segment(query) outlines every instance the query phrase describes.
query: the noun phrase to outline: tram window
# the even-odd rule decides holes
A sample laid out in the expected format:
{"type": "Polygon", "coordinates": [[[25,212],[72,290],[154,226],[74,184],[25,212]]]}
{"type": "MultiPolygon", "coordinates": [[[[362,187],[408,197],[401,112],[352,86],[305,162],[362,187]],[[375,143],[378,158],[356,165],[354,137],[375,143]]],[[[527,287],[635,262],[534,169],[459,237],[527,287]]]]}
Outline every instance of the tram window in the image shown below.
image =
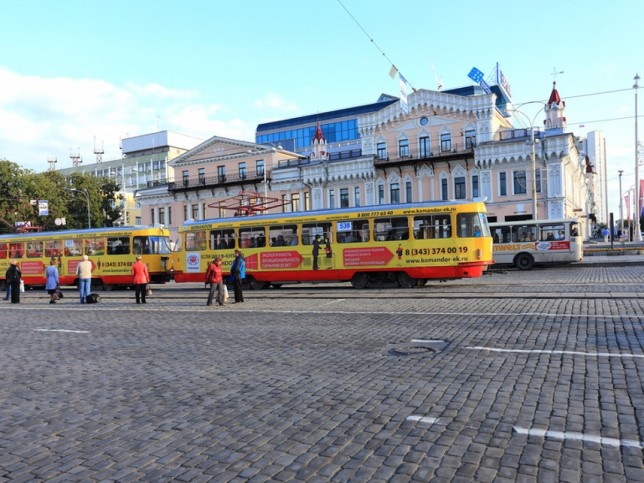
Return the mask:
{"type": "Polygon", "coordinates": [[[488,225],[485,223],[486,219],[481,213],[459,213],[456,220],[458,231],[458,236],[462,238],[467,237],[474,237],[489,236],[488,225]]]}
{"type": "Polygon", "coordinates": [[[378,241],[388,241],[407,240],[409,237],[409,232],[408,219],[405,217],[391,217],[389,218],[378,218],[374,220],[374,239],[378,241]]]}
{"type": "Polygon", "coordinates": [[[169,242],[169,238],[165,236],[149,236],[148,239],[149,246],[151,247],[151,253],[156,254],[164,254],[171,253],[169,242]]]}
{"type": "Polygon", "coordinates": [[[53,240],[44,242],[45,248],[45,257],[57,257],[62,255],[62,242],[59,240],[53,240]]]}
{"type": "Polygon", "coordinates": [[[369,223],[367,220],[355,220],[351,221],[341,221],[336,223],[337,237],[338,243],[347,243],[366,242],[370,240],[369,223]]]}
{"type": "Polygon", "coordinates": [[[209,238],[210,246],[210,250],[235,249],[235,238],[234,229],[219,229],[215,230],[211,230],[209,238]]]}
{"type": "Polygon", "coordinates": [[[270,246],[275,247],[279,247],[295,245],[298,243],[297,236],[297,225],[274,225],[269,227],[269,232],[270,246]]]}
{"type": "Polygon", "coordinates": [[[414,216],[414,237],[417,239],[424,239],[447,238],[451,237],[451,216],[448,214],[433,214],[433,215],[414,216]]]}
{"type": "Polygon", "coordinates": [[[78,256],[82,255],[82,239],[72,239],[70,240],[65,240],[65,256],[78,256]]]}
{"type": "Polygon", "coordinates": [[[9,250],[9,255],[11,259],[18,258],[22,258],[24,255],[24,244],[21,242],[18,242],[14,243],[10,243],[9,250]]]}
{"type": "Polygon", "coordinates": [[[107,237],[107,255],[119,255],[130,254],[130,241],[128,237],[107,237]]]}
{"type": "Polygon", "coordinates": [[[144,254],[151,254],[156,253],[148,236],[135,236],[133,239],[133,254],[139,255],[144,254]]]}
{"type": "Polygon", "coordinates": [[[239,241],[241,248],[254,248],[258,246],[258,243],[264,243],[260,246],[265,246],[266,242],[265,233],[264,227],[252,227],[248,228],[239,228],[239,241]]]}
{"type": "Polygon", "coordinates": [[[28,258],[41,258],[43,255],[43,245],[42,241],[28,241],[27,244],[27,248],[26,253],[28,258]]]}
{"type": "Polygon", "coordinates": [[[9,250],[8,249],[8,244],[4,243],[0,245],[0,259],[7,259],[8,257],[9,250]]]}
{"type": "Polygon", "coordinates": [[[301,242],[305,245],[312,245],[314,240],[316,236],[320,236],[324,240],[328,241],[329,243],[333,243],[332,234],[332,228],[331,223],[325,223],[322,222],[318,223],[308,223],[302,225],[302,237],[301,242]]]}
{"type": "Polygon", "coordinates": [[[84,244],[85,247],[84,252],[86,255],[99,256],[103,256],[105,253],[105,239],[101,237],[102,238],[91,238],[85,239],[84,244]]]}
{"type": "Polygon", "coordinates": [[[206,241],[206,233],[203,231],[198,231],[196,232],[190,232],[186,233],[185,240],[185,246],[186,250],[193,250],[199,251],[206,250],[207,246],[206,241]]]}

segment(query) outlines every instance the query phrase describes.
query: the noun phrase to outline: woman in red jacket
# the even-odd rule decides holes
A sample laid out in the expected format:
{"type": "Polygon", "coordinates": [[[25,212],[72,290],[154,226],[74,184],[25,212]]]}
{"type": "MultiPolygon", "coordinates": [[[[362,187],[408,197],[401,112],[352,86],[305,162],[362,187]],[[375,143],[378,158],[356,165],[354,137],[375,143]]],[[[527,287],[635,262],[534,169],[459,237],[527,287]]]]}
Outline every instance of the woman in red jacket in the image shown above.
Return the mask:
{"type": "Polygon", "coordinates": [[[221,262],[222,264],[222,257],[216,257],[209,265],[206,274],[206,283],[210,283],[210,289],[207,302],[207,306],[211,306],[215,290],[217,291],[217,298],[216,298],[218,305],[223,306],[224,304],[224,288],[221,262]]]}
{"type": "Polygon", "coordinates": [[[142,260],[142,256],[137,256],[136,261],[133,265],[131,271],[133,278],[133,282],[135,289],[136,302],[137,304],[141,303],[146,304],[146,295],[147,285],[150,281],[149,273],[146,264],[142,260]]]}

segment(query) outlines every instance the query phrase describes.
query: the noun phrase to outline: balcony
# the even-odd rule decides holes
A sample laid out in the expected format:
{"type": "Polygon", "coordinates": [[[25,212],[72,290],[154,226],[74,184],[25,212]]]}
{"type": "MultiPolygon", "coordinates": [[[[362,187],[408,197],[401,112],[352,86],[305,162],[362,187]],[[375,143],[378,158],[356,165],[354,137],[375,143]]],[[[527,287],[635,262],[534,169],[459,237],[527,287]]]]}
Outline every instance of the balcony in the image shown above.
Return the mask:
{"type": "MultiPolygon", "coordinates": [[[[206,176],[202,175],[195,178],[186,178],[178,181],[168,182],[168,190],[172,192],[179,192],[192,191],[204,188],[211,188],[229,186],[243,185],[249,183],[262,183],[265,179],[263,170],[256,171],[246,170],[245,172],[228,174],[206,176]]],[[[270,172],[266,171],[266,180],[271,181],[270,172]]]]}
{"type": "Polygon", "coordinates": [[[398,147],[390,148],[384,154],[379,152],[375,157],[374,164],[377,167],[410,165],[422,161],[440,162],[441,161],[449,161],[473,156],[475,142],[470,142],[466,145],[452,142],[442,150],[433,148],[429,150],[411,149],[406,149],[404,153],[399,152],[398,147]]]}

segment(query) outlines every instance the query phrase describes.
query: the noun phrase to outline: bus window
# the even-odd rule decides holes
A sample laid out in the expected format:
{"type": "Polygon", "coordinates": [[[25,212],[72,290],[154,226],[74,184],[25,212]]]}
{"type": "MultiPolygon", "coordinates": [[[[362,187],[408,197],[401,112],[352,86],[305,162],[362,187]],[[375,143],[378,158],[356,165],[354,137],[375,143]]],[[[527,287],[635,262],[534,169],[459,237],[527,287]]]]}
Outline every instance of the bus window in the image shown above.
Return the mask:
{"type": "Polygon", "coordinates": [[[473,237],[490,236],[489,229],[485,217],[480,213],[462,213],[457,215],[458,236],[463,238],[466,237],[473,237]]]}
{"type": "Polygon", "coordinates": [[[417,239],[447,238],[451,236],[451,216],[448,214],[436,214],[434,215],[426,215],[414,217],[414,237],[417,239]]]}
{"type": "Polygon", "coordinates": [[[369,222],[366,220],[355,220],[353,221],[341,221],[336,223],[337,237],[338,243],[352,243],[369,241],[370,238],[369,233],[369,222]]]}
{"type": "Polygon", "coordinates": [[[16,242],[14,243],[10,243],[9,250],[9,254],[11,259],[18,258],[22,258],[24,254],[24,244],[21,242],[16,242]]]}
{"type": "Polygon", "coordinates": [[[302,225],[302,244],[307,245],[312,245],[314,240],[316,236],[320,236],[322,239],[331,243],[333,242],[331,235],[332,231],[332,227],[331,223],[320,222],[318,223],[308,223],[302,225]]]}
{"type": "Polygon", "coordinates": [[[206,242],[206,233],[203,231],[198,231],[196,232],[192,232],[186,233],[185,238],[185,246],[186,250],[195,250],[199,251],[206,250],[207,247],[206,242]]]}
{"type": "Polygon", "coordinates": [[[210,250],[235,249],[235,240],[234,229],[218,229],[214,230],[211,230],[209,239],[210,245],[210,250]]]}
{"type": "Polygon", "coordinates": [[[7,259],[8,257],[9,252],[8,247],[9,249],[8,244],[4,243],[0,245],[0,259],[7,259]]]}
{"type": "Polygon", "coordinates": [[[123,255],[130,254],[130,241],[128,237],[107,237],[107,255],[123,255]]]}
{"type": "Polygon", "coordinates": [[[405,217],[396,217],[394,218],[378,218],[374,220],[374,239],[378,241],[388,241],[407,240],[409,237],[409,232],[408,219],[405,217]]]}
{"type": "Polygon", "coordinates": [[[517,232],[519,242],[533,242],[537,240],[536,231],[536,226],[521,226],[523,227],[518,227],[517,232]]]}
{"type": "Polygon", "coordinates": [[[41,258],[43,255],[43,245],[42,241],[28,241],[27,244],[27,248],[26,253],[28,258],[41,258]]]}
{"type": "Polygon", "coordinates": [[[84,252],[86,255],[101,256],[105,255],[105,238],[89,238],[84,240],[84,245],[85,247],[84,252]]]}
{"type": "Polygon", "coordinates": [[[70,240],[65,240],[65,256],[78,256],[82,255],[82,239],[72,239],[70,240]]]}
{"type": "Polygon", "coordinates": [[[45,246],[45,256],[49,258],[54,257],[58,257],[62,255],[62,244],[61,240],[53,240],[44,242],[45,246]]]}
{"type": "Polygon", "coordinates": [[[565,232],[563,224],[555,224],[551,225],[540,225],[541,241],[550,241],[561,240],[565,239],[565,232]]]}
{"type": "Polygon", "coordinates": [[[270,246],[276,246],[274,247],[297,245],[297,225],[274,225],[269,227],[269,232],[270,246]]]}
{"type": "Polygon", "coordinates": [[[252,227],[248,228],[239,228],[239,242],[242,248],[254,248],[258,246],[258,242],[264,244],[261,246],[265,246],[266,242],[265,235],[265,231],[263,227],[252,227]]]}

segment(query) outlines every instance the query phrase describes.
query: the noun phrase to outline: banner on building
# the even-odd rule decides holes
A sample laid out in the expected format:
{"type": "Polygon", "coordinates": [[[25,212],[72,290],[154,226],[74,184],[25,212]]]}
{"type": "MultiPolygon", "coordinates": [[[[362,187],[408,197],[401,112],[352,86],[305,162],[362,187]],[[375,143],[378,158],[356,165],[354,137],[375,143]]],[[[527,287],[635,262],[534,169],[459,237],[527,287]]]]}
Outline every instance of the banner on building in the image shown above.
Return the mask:
{"type": "Polygon", "coordinates": [[[400,94],[401,108],[404,113],[408,113],[409,112],[407,95],[406,90],[407,81],[399,71],[400,89],[400,94]]]}
{"type": "Polygon", "coordinates": [[[475,67],[473,67],[468,75],[469,78],[478,83],[485,93],[490,94],[492,93],[491,89],[487,83],[484,79],[484,75],[482,71],[481,71],[475,67]]]}

